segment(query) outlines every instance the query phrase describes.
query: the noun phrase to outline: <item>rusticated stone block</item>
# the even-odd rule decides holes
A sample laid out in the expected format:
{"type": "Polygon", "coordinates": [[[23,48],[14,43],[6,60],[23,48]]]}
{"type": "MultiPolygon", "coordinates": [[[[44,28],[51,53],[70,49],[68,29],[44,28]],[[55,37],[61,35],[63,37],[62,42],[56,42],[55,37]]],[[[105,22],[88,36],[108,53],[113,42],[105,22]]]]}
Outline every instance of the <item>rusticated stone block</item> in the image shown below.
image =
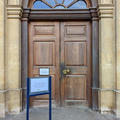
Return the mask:
{"type": "Polygon", "coordinates": [[[4,93],[0,93],[0,117],[5,117],[5,97],[4,93]]]}
{"type": "Polygon", "coordinates": [[[20,113],[21,109],[21,91],[19,90],[10,90],[12,91],[8,91],[6,94],[6,109],[8,113],[12,114],[16,114],[20,113]]]}

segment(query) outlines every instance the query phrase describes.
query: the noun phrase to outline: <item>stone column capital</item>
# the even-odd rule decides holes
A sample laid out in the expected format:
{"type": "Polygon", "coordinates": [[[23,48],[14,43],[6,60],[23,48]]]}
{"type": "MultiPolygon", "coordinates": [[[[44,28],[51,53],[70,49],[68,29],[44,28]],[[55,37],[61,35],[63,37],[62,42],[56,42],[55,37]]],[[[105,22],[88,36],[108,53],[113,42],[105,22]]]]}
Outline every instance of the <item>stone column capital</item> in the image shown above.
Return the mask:
{"type": "Polygon", "coordinates": [[[7,15],[8,19],[21,19],[23,10],[21,6],[17,5],[8,5],[7,8],[7,15]]]}
{"type": "Polygon", "coordinates": [[[92,17],[92,21],[98,21],[99,19],[98,20],[99,16],[98,18],[98,13],[96,8],[90,8],[91,15],[92,17]]]}
{"type": "Polygon", "coordinates": [[[114,10],[113,12],[114,8],[114,5],[112,4],[99,4],[98,9],[98,14],[100,19],[103,18],[113,18],[113,14],[114,10]]]}
{"type": "Polygon", "coordinates": [[[28,21],[29,13],[30,13],[30,9],[26,8],[28,9],[23,9],[22,20],[23,21],[28,21]]]}

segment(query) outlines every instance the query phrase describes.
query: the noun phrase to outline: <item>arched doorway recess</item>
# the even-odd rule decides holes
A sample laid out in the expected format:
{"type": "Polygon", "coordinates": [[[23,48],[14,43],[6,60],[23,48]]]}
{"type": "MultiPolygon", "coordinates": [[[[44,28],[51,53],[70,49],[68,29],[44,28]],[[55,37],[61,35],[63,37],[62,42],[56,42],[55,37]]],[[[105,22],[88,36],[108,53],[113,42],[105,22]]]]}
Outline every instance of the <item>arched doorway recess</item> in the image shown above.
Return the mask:
{"type": "MultiPolygon", "coordinates": [[[[30,8],[35,0],[29,0],[31,1],[24,0],[23,3],[24,8],[22,22],[22,86],[24,89],[26,85],[25,80],[28,75],[28,60],[29,62],[28,53],[29,47],[28,42],[29,38],[28,36],[29,30],[28,28],[30,21],[49,20],[53,21],[54,20],[58,20],[62,21],[67,20],[78,21],[87,21],[91,22],[91,29],[92,29],[91,33],[92,41],[91,39],[92,45],[92,49],[91,58],[92,62],[91,66],[91,81],[89,85],[91,84],[90,88],[91,94],[89,94],[88,98],[89,106],[93,108],[94,110],[98,110],[98,91],[95,89],[99,87],[99,48],[98,27],[98,23],[97,6],[97,1],[95,0],[85,0],[86,4],[87,2],[87,9],[49,9],[34,9],[30,8]]],[[[25,91],[23,91],[23,98],[26,98],[24,97],[25,95],[25,91]]],[[[25,99],[23,101],[23,107],[25,104],[25,99]]],[[[59,99],[60,95],[56,98],[59,99]]],[[[59,100],[55,100],[58,101],[59,103],[59,100]]]]}

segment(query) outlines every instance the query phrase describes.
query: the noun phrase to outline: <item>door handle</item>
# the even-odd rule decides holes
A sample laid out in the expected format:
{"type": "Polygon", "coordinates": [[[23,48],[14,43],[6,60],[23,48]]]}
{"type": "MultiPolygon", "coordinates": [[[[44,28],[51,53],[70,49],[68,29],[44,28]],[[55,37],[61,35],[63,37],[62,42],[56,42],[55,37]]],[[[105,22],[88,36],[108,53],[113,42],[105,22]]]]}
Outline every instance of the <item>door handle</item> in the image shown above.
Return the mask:
{"type": "Polygon", "coordinates": [[[70,69],[66,68],[68,69],[65,69],[62,71],[64,75],[68,75],[66,74],[70,73],[70,69]]]}

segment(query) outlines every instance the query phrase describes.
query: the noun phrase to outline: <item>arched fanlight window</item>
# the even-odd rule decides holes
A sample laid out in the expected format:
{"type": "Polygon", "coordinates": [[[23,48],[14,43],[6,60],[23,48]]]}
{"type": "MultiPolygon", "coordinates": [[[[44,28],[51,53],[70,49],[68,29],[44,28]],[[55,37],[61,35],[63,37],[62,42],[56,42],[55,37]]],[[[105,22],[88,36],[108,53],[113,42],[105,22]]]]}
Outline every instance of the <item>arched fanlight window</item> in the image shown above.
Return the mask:
{"type": "Polygon", "coordinates": [[[86,2],[86,0],[36,0],[33,4],[32,8],[35,9],[52,9],[50,8],[59,9],[66,9],[64,8],[71,9],[84,9],[88,8],[88,6],[86,2]]]}

